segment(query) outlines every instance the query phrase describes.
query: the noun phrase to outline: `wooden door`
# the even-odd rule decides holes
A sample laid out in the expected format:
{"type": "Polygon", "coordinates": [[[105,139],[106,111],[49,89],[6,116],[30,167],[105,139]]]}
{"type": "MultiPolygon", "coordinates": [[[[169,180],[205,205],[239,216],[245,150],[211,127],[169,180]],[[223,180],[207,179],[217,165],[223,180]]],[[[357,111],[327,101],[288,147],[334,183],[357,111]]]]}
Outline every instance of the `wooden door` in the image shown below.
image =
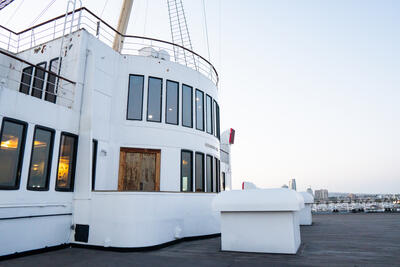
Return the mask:
{"type": "Polygon", "coordinates": [[[121,191],[160,191],[160,150],[141,149],[131,148],[121,148],[120,155],[119,173],[118,190],[121,191]]]}

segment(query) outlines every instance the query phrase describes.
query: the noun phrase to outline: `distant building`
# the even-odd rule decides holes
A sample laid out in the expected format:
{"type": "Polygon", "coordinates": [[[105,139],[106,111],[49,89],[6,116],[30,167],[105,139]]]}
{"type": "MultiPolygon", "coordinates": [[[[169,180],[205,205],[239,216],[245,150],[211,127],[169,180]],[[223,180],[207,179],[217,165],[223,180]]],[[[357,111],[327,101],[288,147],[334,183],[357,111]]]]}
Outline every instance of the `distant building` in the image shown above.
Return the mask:
{"type": "Polygon", "coordinates": [[[285,184],[281,186],[283,187],[281,188],[287,188],[289,187],[285,184]]]}
{"type": "Polygon", "coordinates": [[[321,190],[315,190],[315,199],[320,200],[327,200],[328,198],[328,190],[324,189],[319,189],[321,190]]]}
{"type": "Polygon", "coordinates": [[[314,195],[313,191],[310,186],[309,188],[307,188],[306,192],[312,195],[313,197],[314,195]]]}
{"type": "Polygon", "coordinates": [[[289,188],[296,191],[297,190],[296,185],[296,180],[295,179],[291,179],[289,182],[289,188]]]}

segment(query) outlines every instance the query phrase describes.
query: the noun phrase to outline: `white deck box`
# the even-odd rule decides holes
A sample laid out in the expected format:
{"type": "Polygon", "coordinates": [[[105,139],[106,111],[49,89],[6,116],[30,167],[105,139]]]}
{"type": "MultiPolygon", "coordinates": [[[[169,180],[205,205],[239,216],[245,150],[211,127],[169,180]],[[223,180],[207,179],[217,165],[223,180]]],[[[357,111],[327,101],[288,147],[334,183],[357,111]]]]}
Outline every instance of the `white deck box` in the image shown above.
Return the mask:
{"type": "Polygon", "coordinates": [[[280,188],[278,189],[267,189],[239,190],[225,191],[217,195],[213,203],[214,210],[220,211],[221,217],[221,249],[225,251],[260,252],[265,253],[275,253],[296,254],[301,242],[298,215],[298,211],[304,207],[304,203],[302,197],[293,190],[280,188]]]}
{"type": "Polygon", "coordinates": [[[299,217],[300,225],[312,225],[312,206],[314,202],[314,197],[310,194],[306,192],[301,192],[298,194],[301,194],[304,200],[304,208],[299,211],[299,217]]]}

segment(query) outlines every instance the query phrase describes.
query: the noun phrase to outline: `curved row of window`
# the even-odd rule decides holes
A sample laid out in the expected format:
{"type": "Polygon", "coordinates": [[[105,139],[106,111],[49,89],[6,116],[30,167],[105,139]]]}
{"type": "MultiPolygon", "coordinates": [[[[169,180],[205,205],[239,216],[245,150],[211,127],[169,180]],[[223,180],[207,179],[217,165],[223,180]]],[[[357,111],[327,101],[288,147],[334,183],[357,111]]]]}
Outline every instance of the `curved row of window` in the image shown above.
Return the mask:
{"type": "MultiPolygon", "coordinates": [[[[165,124],[181,125],[185,127],[193,128],[194,124],[193,122],[195,117],[196,130],[204,131],[217,137],[220,138],[220,124],[219,105],[213,98],[199,89],[195,89],[195,98],[193,98],[193,87],[182,83],[182,87],[177,81],[166,80],[165,118],[165,124]],[[179,120],[179,107],[181,107],[181,120],[179,120]],[[182,95],[181,103],[178,95],[182,95]],[[195,115],[192,108],[195,107],[195,115]]],[[[135,75],[131,74],[129,77],[128,96],[127,115],[127,120],[143,120],[144,86],[144,82],[145,76],[141,75],[135,75]]],[[[146,120],[152,122],[162,122],[163,79],[149,76],[147,90],[147,109],[146,120]]]]}
{"type": "MultiPolygon", "coordinates": [[[[0,189],[12,190],[16,190],[20,188],[21,171],[23,166],[23,162],[28,124],[25,122],[9,118],[3,118],[0,135],[0,189]]],[[[36,125],[34,130],[27,184],[27,190],[44,191],[49,190],[49,185],[51,174],[55,133],[54,129],[36,125]]],[[[78,136],[65,132],[61,132],[55,188],[56,191],[73,191],[76,162],[78,136]]]]}
{"type": "Polygon", "coordinates": [[[221,182],[220,167],[220,160],[210,155],[206,155],[201,152],[195,152],[193,161],[193,151],[187,150],[181,150],[181,192],[220,192],[221,190],[225,190],[225,174],[223,173],[221,182]]]}

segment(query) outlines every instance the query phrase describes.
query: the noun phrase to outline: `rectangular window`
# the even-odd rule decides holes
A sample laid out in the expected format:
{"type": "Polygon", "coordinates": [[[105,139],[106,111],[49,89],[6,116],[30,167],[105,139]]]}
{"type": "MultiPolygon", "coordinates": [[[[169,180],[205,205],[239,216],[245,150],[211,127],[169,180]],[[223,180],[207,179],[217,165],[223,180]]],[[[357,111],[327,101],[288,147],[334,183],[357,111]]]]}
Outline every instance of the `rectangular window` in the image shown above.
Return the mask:
{"type": "Polygon", "coordinates": [[[195,157],[195,192],[204,192],[204,154],[199,152],[196,152],[195,157]]]}
{"type": "Polygon", "coordinates": [[[182,124],[183,126],[192,128],[193,126],[193,88],[189,86],[185,85],[182,85],[182,124]]]}
{"type": "Polygon", "coordinates": [[[178,113],[179,93],[179,83],[167,80],[166,87],[166,123],[171,124],[178,125],[178,113]]]}
{"type": "MultiPolygon", "coordinates": [[[[57,76],[53,74],[49,74],[47,80],[46,87],[45,100],[54,103],[56,103],[58,85],[58,81],[57,76]]],[[[58,75],[60,73],[58,69],[59,65],[59,58],[55,58],[50,61],[49,70],[49,71],[54,73],[58,75]]]]}
{"type": "Polygon", "coordinates": [[[0,189],[18,189],[20,181],[23,157],[26,133],[27,123],[7,118],[4,118],[2,125],[0,139],[0,189]]]}
{"type": "Polygon", "coordinates": [[[76,164],[77,147],[78,141],[78,137],[75,135],[67,133],[62,133],[61,136],[58,163],[57,173],[56,188],[57,191],[73,191],[74,185],[74,180],[76,164]]]}
{"type": "Polygon", "coordinates": [[[212,107],[213,103],[212,98],[208,95],[206,95],[206,127],[207,133],[213,134],[213,123],[214,125],[213,116],[213,109],[212,107]]]}
{"type": "Polygon", "coordinates": [[[193,168],[193,164],[192,162],[193,154],[191,151],[183,150],[181,152],[181,191],[186,192],[191,192],[193,191],[192,186],[193,177],[192,179],[193,168]]]}
{"type": "Polygon", "coordinates": [[[222,190],[225,191],[226,189],[226,181],[225,174],[226,176],[225,172],[222,172],[222,190]]]}
{"type": "Polygon", "coordinates": [[[149,77],[148,84],[148,96],[147,117],[147,121],[157,122],[161,122],[161,116],[162,94],[162,79],[158,78],[149,77]]]}
{"type": "MultiPolygon", "coordinates": [[[[35,71],[31,95],[40,99],[42,98],[42,94],[44,85],[45,76],[46,72],[43,70],[36,67],[35,66],[35,71]]],[[[44,62],[36,65],[44,69],[46,69],[47,64],[48,63],[44,62]]]]}
{"type": "Polygon", "coordinates": [[[92,191],[96,190],[95,189],[95,182],[96,172],[97,158],[97,154],[98,142],[97,140],[93,140],[92,143],[92,177],[92,191]]]}
{"type": "Polygon", "coordinates": [[[206,160],[206,188],[207,192],[213,192],[213,157],[209,155],[207,155],[206,160]]]}
{"type": "Polygon", "coordinates": [[[219,140],[220,138],[220,115],[219,106],[217,102],[215,101],[214,100],[215,105],[216,123],[216,131],[215,129],[216,136],[219,140]]]}
{"type": "Polygon", "coordinates": [[[221,185],[220,180],[220,162],[216,157],[215,160],[215,178],[216,190],[214,191],[218,192],[222,191],[220,189],[221,185]]]}
{"type": "Polygon", "coordinates": [[[27,67],[22,70],[22,74],[20,86],[19,90],[20,92],[25,94],[29,94],[30,90],[31,83],[32,79],[33,69],[35,69],[31,66],[29,67],[27,67]]]}
{"type": "Polygon", "coordinates": [[[142,120],[143,100],[144,78],[144,76],[140,75],[130,75],[129,78],[128,100],[127,115],[127,119],[130,120],[142,120]]]}
{"type": "Polygon", "coordinates": [[[48,189],[51,171],[51,164],[53,147],[54,137],[54,130],[38,126],[36,126],[35,129],[32,149],[30,166],[29,171],[27,189],[32,190],[44,191],[48,189]]]}
{"type": "Polygon", "coordinates": [[[204,93],[201,91],[197,89],[196,90],[196,102],[195,108],[196,106],[196,129],[203,131],[204,131],[204,93]]]}

